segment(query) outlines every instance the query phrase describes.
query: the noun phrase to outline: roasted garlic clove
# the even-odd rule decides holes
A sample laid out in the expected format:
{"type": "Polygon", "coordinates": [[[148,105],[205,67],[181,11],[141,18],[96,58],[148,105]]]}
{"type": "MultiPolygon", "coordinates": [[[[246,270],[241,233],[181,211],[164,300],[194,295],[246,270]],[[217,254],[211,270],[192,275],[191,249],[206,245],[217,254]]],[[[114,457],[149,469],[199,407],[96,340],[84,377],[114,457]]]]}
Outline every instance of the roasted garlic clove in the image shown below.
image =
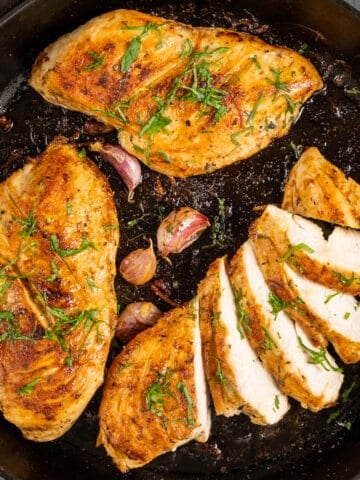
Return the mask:
{"type": "Polygon", "coordinates": [[[128,189],[128,201],[131,202],[135,188],[141,183],[142,175],[140,163],[137,158],[126,152],[121,146],[108,144],[103,144],[99,142],[96,142],[91,145],[92,150],[100,154],[100,156],[109,162],[114,167],[121,177],[128,189]]]}
{"type": "Polygon", "coordinates": [[[122,260],[119,267],[119,273],[127,282],[133,285],[143,285],[152,279],[156,272],[157,262],[153,247],[152,241],[150,240],[150,244],[148,248],[143,248],[137,249],[131,252],[125,257],[122,260]]]}
{"type": "Polygon", "coordinates": [[[127,343],[139,333],[149,327],[155,324],[162,313],[152,302],[135,302],[134,303],[128,304],[119,316],[116,328],[116,336],[119,341],[123,343],[127,343]]]}
{"type": "Polygon", "coordinates": [[[210,223],[207,217],[191,207],[182,207],[171,212],[161,223],[157,232],[157,246],[160,253],[166,259],[170,253],[179,253],[196,241],[204,230],[209,227],[210,223]]]}

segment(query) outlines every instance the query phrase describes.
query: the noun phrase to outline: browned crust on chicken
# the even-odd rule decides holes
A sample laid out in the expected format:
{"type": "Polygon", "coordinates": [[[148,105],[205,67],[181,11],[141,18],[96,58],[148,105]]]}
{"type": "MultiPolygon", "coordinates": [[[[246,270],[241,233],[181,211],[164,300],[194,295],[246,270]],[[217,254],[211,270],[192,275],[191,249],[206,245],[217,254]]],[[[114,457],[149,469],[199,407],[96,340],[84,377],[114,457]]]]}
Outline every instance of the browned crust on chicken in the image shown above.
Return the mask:
{"type": "Polygon", "coordinates": [[[88,114],[107,124],[119,129],[119,140],[122,146],[153,169],[170,176],[181,177],[207,173],[249,157],[265,147],[274,139],[286,134],[297,117],[302,104],[323,85],[321,78],[309,61],[291,49],[271,46],[255,36],[217,28],[198,28],[131,10],[117,10],[93,19],[73,32],[60,38],[40,54],[33,67],[30,83],[44,98],[53,103],[88,114]],[[124,68],[122,62],[139,35],[141,36],[138,56],[124,68]]]}
{"type": "Polygon", "coordinates": [[[104,369],[114,328],[116,305],[113,283],[115,272],[115,255],[118,243],[118,223],[112,192],[104,175],[87,158],[81,158],[75,148],[59,140],[52,143],[42,155],[27,164],[2,184],[0,189],[2,202],[6,211],[0,224],[1,270],[0,326],[0,406],[5,418],[16,425],[26,438],[37,441],[53,440],[66,432],[80,415],[103,380],[104,369]],[[78,250],[84,238],[91,242],[92,247],[78,250]],[[62,256],[63,252],[70,253],[70,249],[74,250],[72,255],[62,256]],[[53,246],[58,242],[58,250],[53,246]],[[103,228],[112,225],[111,229],[103,228]]]}
{"type": "Polygon", "coordinates": [[[100,431],[97,444],[103,444],[109,454],[122,472],[145,465],[157,456],[171,450],[193,438],[206,441],[209,428],[201,421],[208,415],[203,411],[199,411],[199,405],[207,407],[206,392],[199,389],[194,356],[196,355],[195,334],[198,320],[194,302],[190,302],[184,306],[173,309],[159,319],[156,325],[137,335],[121,352],[114,360],[108,372],[99,413],[100,419],[100,431]]]}
{"type": "Polygon", "coordinates": [[[328,161],[316,147],[309,147],[301,156],[292,169],[285,187],[282,208],[304,216],[340,225],[360,229],[360,185],[352,179],[345,176],[344,172],[328,161]]]}

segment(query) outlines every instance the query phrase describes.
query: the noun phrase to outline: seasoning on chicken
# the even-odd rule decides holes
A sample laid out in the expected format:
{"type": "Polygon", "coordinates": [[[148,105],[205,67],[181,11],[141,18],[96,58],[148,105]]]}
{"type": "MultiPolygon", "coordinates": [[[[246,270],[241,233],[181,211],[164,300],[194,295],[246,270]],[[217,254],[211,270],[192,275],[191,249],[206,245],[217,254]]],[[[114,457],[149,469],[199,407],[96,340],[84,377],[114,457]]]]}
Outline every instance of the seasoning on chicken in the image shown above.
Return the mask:
{"type": "Polygon", "coordinates": [[[319,349],[313,344],[300,325],[294,323],[290,317],[284,312],[266,283],[251,246],[250,241],[246,241],[240,248],[230,262],[230,279],[235,288],[242,292],[243,298],[242,306],[249,319],[249,328],[245,331],[253,347],[284,393],[300,402],[302,406],[316,412],[336,403],[343,380],[343,375],[334,360],[324,347],[319,349]]]}
{"type": "Polygon", "coordinates": [[[344,172],[328,161],[324,157],[316,147],[311,147],[306,150],[291,170],[290,175],[285,187],[282,208],[307,217],[322,220],[330,223],[360,229],[360,185],[352,179],[345,176],[344,172]]]}
{"type": "Polygon", "coordinates": [[[48,146],[43,154],[29,162],[0,185],[2,209],[0,241],[0,408],[5,418],[16,425],[28,440],[47,441],[57,438],[67,431],[78,418],[103,380],[105,364],[116,321],[116,307],[114,287],[115,255],[118,243],[118,221],[112,193],[106,178],[93,163],[79,155],[77,150],[59,139],[48,146]]]}
{"type": "Polygon", "coordinates": [[[210,418],[207,389],[203,370],[199,322],[198,299],[194,300],[180,307],[175,308],[162,316],[154,326],[138,334],[121,352],[114,360],[109,370],[105,384],[99,413],[100,425],[98,444],[103,444],[108,453],[122,472],[145,465],[157,456],[168,451],[174,450],[179,446],[193,439],[204,442],[209,438],[210,418]]]}
{"type": "Polygon", "coordinates": [[[266,425],[275,423],[283,417],[290,407],[286,396],[280,391],[270,373],[266,370],[250,345],[244,330],[249,328],[248,319],[245,312],[241,307],[241,292],[237,291],[234,297],[226,269],[226,258],[222,257],[215,260],[210,266],[206,276],[199,285],[198,290],[200,306],[200,321],[205,372],[217,415],[231,416],[242,412],[250,417],[253,423],[266,425]]]}
{"type": "Polygon", "coordinates": [[[97,17],[48,46],[38,57],[33,66],[30,84],[49,102],[93,116],[98,120],[119,130],[119,140],[122,147],[145,163],[150,168],[170,176],[183,177],[211,172],[251,156],[267,146],[274,139],[286,135],[295,121],[304,102],[316,91],[322,88],[323,83],[317,71],[308,60],[289,48],[269,45],[256,36],[218,28],[197,28],[177,22],[131,10],[117,10],[97,17]]]}

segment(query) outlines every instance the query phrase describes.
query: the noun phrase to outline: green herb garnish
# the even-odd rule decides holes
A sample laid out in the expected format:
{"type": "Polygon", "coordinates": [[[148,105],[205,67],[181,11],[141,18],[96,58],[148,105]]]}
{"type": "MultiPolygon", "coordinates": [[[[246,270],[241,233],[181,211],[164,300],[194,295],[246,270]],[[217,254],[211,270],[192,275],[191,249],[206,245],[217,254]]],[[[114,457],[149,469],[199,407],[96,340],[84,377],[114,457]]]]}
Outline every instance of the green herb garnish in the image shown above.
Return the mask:
{"type": "Polygon", "coordinates": [[[260,344],[262,349],[263,348],[265,350],[272,350],[275,348],[277,348],[277,346],[275,342],[268,331],[265,327],[261,327],[264,337],[263,341],[260,344]]]}
{"type": "Polygon", "coordinates": [[[59,269],[57,267],[56,263],[53,261],[51,261],[51,267],[52,273],[47,279],[48,282],[54,282],[56,280],[57,276],[59,273],[59,269]]]}
{"type": "Polygon", "coordinates": [[[187,403],[187,424],[189,427],[193,427],[195,422],[194,423],[193,408],[193,401],[189,392],[184,382],[179,382],[177,386],[178,390],[181,392],[185,399],[187,403]]]}
{"type": "Polygon", "coordinates": [[[324,370],[329,371],[342,372],[342,369],[331,364],[327,356],[327,352],[325,348],[322,348],[318,350],[311,349],[304,344],[300,336],[298,336],[298,341],[301,348],[309,354],[309,363],[314,364],[319,364],[324,370]]]}
{"type": "Polygon", "coordinates": [[[37,384],[40,382],[41,378],[39,377],[38,377],[31,381],[23,387],[16,391],[17,395],[22,396],[26,396],[32,393],[32,392],[37,384]]]}
{"type": "Polygon", "coordinates": [[[240,338],[243,339],[245,338],[245,328],[249,332],[251,332],[250,319],[248,315],[243,306],[242,299],[243,301],[243,295],[242,291],[237,289],[233,287],[235,305],[238,319],[237,320],[237,329],[240,335],[240,338]]]}
{"type": "Polygon", "coordinates": [[[311,247],[304,243],[300,243],[298,244],[290,247],[288,251],[278,260],[279,263],[283,263],[290,259],[294,254],[296,252],[301,250],[305,251],[310,254],[314,253],[314,251],[311,247]]]}
{"type": "Polygon", "coordinates": [[[61,257],[65,257],[72,256],[78,254],[87,249],[90,248],[97,250],[97,248],[95,244],[89,241],[87,237],[83,237],[81,244],[79,248],[71,249],[64,249],[60,248],[59,242],[58,238],[56,234],[52,234],[50,238],[50,244],[52,249],[61,257]]]}
{"type": "Polygon", "coordinates": [[[271,66],[270,70],[273,75],[273,79],[266,78],[267,82],[272,85],[275,86],[276,90],[274,95],[273,97],[273,101],[274,101],[278,98],[279,94],[279,92],[289,92],[289,89],[287,83],[283,82],[281,79],[282,72],[272,67],[271,66]]]}
{"type": "Polygon", "coordinates": [[[89,51],[88,54],[91,58],[93,61],[93,62],[85,66],[84,65],[84,70],[95,70],[100,68],[103,66],[106,56],[106,54],[100,55],[93,51],[89,51]]]}
{"type": "Polygon", "coordinates": [[[140,34],[132,39],[122,59],[120,66],[122,73],[126,73],[132,64],[138,57],[140,51],[142,40],[146,35],[152,31],[156,31],[159,36],[159,41],[158,48],[162,45],[161,39],[161,35],[159,29],[164,24],[156,24],[149,22],[143,27],[123,27],[123,29],[130,30],[143,30],[140,34]]]}
{"type": "Polygon", "coordinates": [[[164,373],[156,371],[157,378],[155,382],[151,384],[146,393],[145,401],[147,407],[149,411],[160,417],[164,418],[164,402],[166,397],[176,398],[170,388],[170,382],[174,374],[174,372],[170,370],[166,370],[164,373]]]}

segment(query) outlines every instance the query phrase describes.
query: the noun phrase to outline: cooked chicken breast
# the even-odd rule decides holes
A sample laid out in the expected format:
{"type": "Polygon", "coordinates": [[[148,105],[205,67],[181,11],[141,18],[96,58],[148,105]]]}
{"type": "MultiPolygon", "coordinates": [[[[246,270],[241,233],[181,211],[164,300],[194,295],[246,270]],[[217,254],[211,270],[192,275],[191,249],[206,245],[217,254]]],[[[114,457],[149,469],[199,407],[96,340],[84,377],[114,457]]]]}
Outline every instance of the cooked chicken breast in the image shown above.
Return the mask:
{"type": "Polygon", "coordinates": [[[261,217],[259,221],[254,222],[250,230],[250,237],[252,246],[266,282],[272,291],[274,308],[282,308],[298,323],[305,329],[316,345],[326,345],[321,342],[321,338],[325,338],[332,343],[340,358],[347,363],[354,363],[360,360],[360,343],[360,319],[357,300],[351,295],[343,292],[325,287],[318,282],[311,281],[297,270],[292,268],[285,262],[281,261],[277,248],[277,244],[273,242],[267,230],[262,229],[261,217]],[[322,335],[319,340],[316,331],[322,335]]]}
{"type": "Polygon", "coordinates": [[[0,408],[5,418],[16,425],[26,438],[37,441],[53,440],[66,432],[80,415],[103,380],[105,364],[116,321],[116,304],[114,288],[115,258],[118,242],[118,220],[111,189],[105,177],[89,159],[79,157],[77,149],[58,140],[52,143],[42,155],[29,162],[1,185],[0,190],[4,214],[0,223],[0,271],[0,408]]]}
{"type": "Polygon", "coordinates": [[[353,296],[327,288],[315,282],[308,280],[295,272],[286,265],[283,266],[288,280],[289,287],[305,304],[305,311],[309,312],[312,317],[314,323],[333,345],[340,358],[346,363],[356,363],[360,361],[360,316],[359,303],[353,296]]]}
{"type": "Polygon", "coordinates": [[[320,76],[310,62],[296,52],[285,47],[271,46],[255,36],[217,28],[198,28],[131,10],[117,10],[100,16],[59,39],[40,54],[33,67],[30,84],[49,102],[94,116],[99,120],[118,129],[121,145],[151,168],[170,176],[181,177],[207,173],[249,157],[265,147],[274,139],[286,134],[297,117],[301,106],[312,94],[323,86],[320,76]]]}
{"type": "Polygon", "coordinates": [[[203,281],[199,284],[198,291],[200,306],[200,317],[201,333],[203,344],[203,354],[205,370],[216,413],[220,415],[231,416],[242,412],[249,416],[252,422],[264,425],[275,423],[283,417],[290,407],[287,398],[276,385],[274,380],[262,364],[251,347],[243,329],[249,328],[245,312],[241,308],[241,293],[237,291],[234,297],[226,270],[226,258],[222,257],[217,259],[211,264],[203,281]]]}
{"type": "Polygon", "coordinates": [[[300,158],[292,169],[285,187],[282,208],[304,216],[348,227],[360,229],[360,214],[359,210],[360,200],[360,185],[351,178],[347,178],[341,170],[324,158],[324,157],[316,147],[311,147],[304,151],[300,158]]]}
{"type": "Polygon", "coordinates": [[[270,239],[275,250],[273,253],[281,263],[285,263],[289,266],[309,279],[333,289],[342,291],[356,296],[360,294],[360,231],[336,227],[326,240],[322,230],[312,221],[290,213],[273,205],[268,205],[261,216],[250,228],[250,236],[257,238],[259,242],[270,239]]]}
{"type": "Polygon", "coordinates": [[[109,370],[105,384],[99,413],[100,423],[99,444],[103,444],[109,454],[122,472],[145,465],[157,456],[168,451],[174,450],[179,446],[193,439],[204,442],[208,438],[210,426],[210,415],[208,405],[208,396],[202,362],[201,342],[199,323],[198,300],[195,299],[184,306],[173,309],[159,319],[156,325],[142,332],[129,342],[113,362],[109,370]]]}
{"type": "Polygon", "coordinates": [[[248,316],[250,328],[246,329],[246,333],[255,350],[284,393],[300,402],[302,406],[315,412],[335,404],[343,381],[343,376],[333,359],[325,348],[318,349],[310,340],[301,327],[295,324],[289,316],[282,310],[274,308],[272,293],[265,281],[249,241],[240,247],[230,262],[230,280],[237,290],[242,292],[243,297],[242,306],[248,316]]]}

